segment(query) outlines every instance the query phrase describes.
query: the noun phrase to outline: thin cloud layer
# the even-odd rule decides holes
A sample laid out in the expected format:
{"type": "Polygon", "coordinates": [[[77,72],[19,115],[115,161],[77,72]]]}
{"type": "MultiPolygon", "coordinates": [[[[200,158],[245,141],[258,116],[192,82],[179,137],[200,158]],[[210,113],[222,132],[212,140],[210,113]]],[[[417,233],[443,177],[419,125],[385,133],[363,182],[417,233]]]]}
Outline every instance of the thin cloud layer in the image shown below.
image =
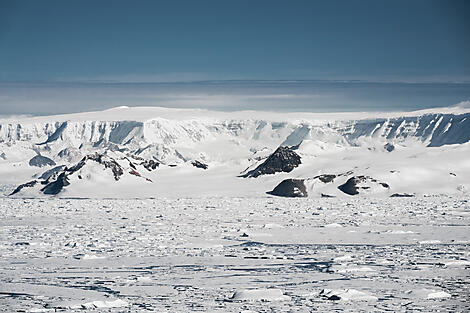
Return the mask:
{"type": "Polygon", "coordinates": [[[470,83],[382,83],[351,81],[206,81],[204,82],[176,83],[0,83],[0,114],[27,114],[42,115],[100,110],[118,106],[158,106],[176,108],[201,108],[232,111],[239,110],[302,111],[316,112],[339,111],[373,111],[416,110],[451,105],[470,99],[470,83]]]}

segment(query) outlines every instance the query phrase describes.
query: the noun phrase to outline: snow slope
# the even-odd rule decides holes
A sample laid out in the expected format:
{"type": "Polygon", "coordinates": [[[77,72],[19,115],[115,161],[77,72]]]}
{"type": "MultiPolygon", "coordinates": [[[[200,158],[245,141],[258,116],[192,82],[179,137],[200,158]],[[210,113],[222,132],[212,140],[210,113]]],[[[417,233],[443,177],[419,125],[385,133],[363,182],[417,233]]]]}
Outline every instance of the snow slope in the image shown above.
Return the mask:
{"type": "Polygon", "coordinates": [[[61,196],[80,197],[132,197],[230,195],[259,195],[271,190],[285,178],[311,178],[317,175],[349,173],[332,185],[308,186],[311,196],[327,193],[337,196],[343,196],[337,187],[352,176],[367,175],[391,185],[386,195],[399,192],[408,193],[466,193],[470,187],[470,162],[467,157],[470,147],[470,109],[465,105],[446,109],[409,112],[381,113],[338,113],[334,114],[251,112],[218,112],[203,110],[130,107],[120,107],[105,111],[63,115],[0,120],[0,183],[5,194],[10,193],[17,185],[29,181],[52,167],[37,168],[29,166],[29,160],[39,154],[54,160],[57,165],[71,166],[87,155],[97,152],[107,154],[119,161],[130,157],[141,160],[154,160],[162,164],[159,168],[145,175],[153,183],[140,179],[123,179],[116,183],[103,169],[90,171],[93,178],[66,187],[61,196]],[[291,172],[250,178],[237,177],[244,171],[255,168],[280,145],[294,146],[303,163],[291,172]],[[209,166],[206,170],[192,166],[191,162],[197,160],[209,166]],[[387,144],[391,147],[389,151],[383,147],[387,144]]]}

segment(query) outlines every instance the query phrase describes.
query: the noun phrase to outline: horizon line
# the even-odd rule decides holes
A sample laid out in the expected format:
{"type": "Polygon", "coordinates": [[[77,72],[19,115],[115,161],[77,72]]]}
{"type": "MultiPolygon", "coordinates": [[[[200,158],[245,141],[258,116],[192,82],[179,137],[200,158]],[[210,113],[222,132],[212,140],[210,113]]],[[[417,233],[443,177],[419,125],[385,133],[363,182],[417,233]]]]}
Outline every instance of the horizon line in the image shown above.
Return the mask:
{"type": "Polygon", "coordinates": [[[177,80],[159,81],[145,80],[139,81],[125,80],[119,81],[121,80],[0,80],[0,84],[4,85],[15,84],[45,84],[70,85],[74,84],[91,85],[132,85],[159,84],[163,85],[168,84],[202,84],[245,83],[283,83],[287,84],[292,83],[343,83],[358,84],[362,83],[367,84],[408,84],[412,85],[427,84],[470,84],[470,80],[444,80],[440,81],[432,80],[381,80],[359,79],[215,79],[207,80],[177,80]]]}

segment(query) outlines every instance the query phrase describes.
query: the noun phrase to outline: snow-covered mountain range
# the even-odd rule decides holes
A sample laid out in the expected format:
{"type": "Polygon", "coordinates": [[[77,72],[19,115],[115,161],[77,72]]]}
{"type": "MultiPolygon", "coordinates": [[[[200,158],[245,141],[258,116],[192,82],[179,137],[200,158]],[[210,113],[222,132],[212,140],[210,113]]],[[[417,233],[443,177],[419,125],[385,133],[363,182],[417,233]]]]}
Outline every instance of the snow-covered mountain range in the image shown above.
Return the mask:
{"type": "Polygon", "coordinates": [[[15,196],[33,196],[44,193],[45,186],[56,181],[61,174],[65,183],[57,194],[72,197],[148,197],[265,194],[285,179],[299,179],[305,186],[305,196],[350,196],[339,188],[353,178],[362,177],[358,194],[367,193],[391,195],[421,193],[465,193],[470,186],[469,142],[470,138],[470,110],[457,107],[435,110],[400,113],[342,113],[336,114],[245,112],[218,112],[198,110],[120,107],[105,111],[53,116],[0,120],[0,180],[4,194],[9,194],[20,184],[33,181],[37,183],[18,191],[15,196]],[[288,162],[293,156],[268,157],[280,147],[288,147],[300,160],[295,166],[283,166],[282,162],[288,162]],[[268,160],[279,167],[290,170],[268,170],[255,176],[248,174],[268,160]],[[122,172],[117,179],[112,173],[113,169],[97,159],[116,163],[122,172]],[[318,179],[319,175],[333,175],[334,179],[326,183],[318,179]]]}

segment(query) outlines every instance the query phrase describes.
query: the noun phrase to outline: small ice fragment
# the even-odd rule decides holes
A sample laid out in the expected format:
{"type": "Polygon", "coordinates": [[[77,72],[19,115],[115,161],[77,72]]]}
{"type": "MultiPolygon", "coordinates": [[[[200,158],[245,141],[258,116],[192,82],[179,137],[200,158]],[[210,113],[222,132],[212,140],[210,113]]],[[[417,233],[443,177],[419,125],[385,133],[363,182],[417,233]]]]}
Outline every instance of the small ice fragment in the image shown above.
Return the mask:
{"type": "Polygon", "coordinates": [[[287,301],[291,299],[289,296],[284,295],[280,289],[253,289],[251,290],[245,290],[237,291],[232,295],[231,299],[238,301],[287,301]]]}
{"type": "Polygon", "coordinates": [[[333,259],[333,261],[337,262],[348,261],[353,259],[351,255],[343,255],[345,256],[340,256],[333,259]]]}
{"type": "Polygon", "coordinates": [[[84,260],[88,260],[101,259],[105,259],[105,257],[104,256],[100,256],[92,255],[85,254],[82,258],[84,260]]]}
{"type": "Polygon", "coordinates": [[[327,228],[336,228],[343,227],[343,226],[337,223],[330,223],[332,224],[328,224],[323,227],[327,228]]]}
{"type": "Polygon", "coordinates": [[[434,292],[427,295],[427,299],[432,299],[445,298],[449,298],[452,296],[448,293],[443,291],[438,291],[440,292],[434,292]]]}
{"type": "Polygon", "coordinates": [[[442,242],[439,240],[426,240],[422,241],[419,241],[419,244],[439,244],[442,242]]]}
{"type": "Polygon", "coordinates": [[[120,299],[117,299],[113,301],[99,301],[99,300],[86,303],[85,303],[81,305],[85,308],[113,308],[124,307],[129,305],[129,303],[120,299]]]}
{"type": "Polygon", "coordinates": [[[141,276],[143,277],[138,277],[135,279],[139,282],[150,282],[152,281],[151,277],[145,276],[141,276]]]}
{"type": "Polygon", "coordinates": [[[416,234],[416,232],[412,231],[396,230],[390,230],[386,231],[386,233],[391,234],[416,234]]]}
{"type": "Polygon", "coordinates": [[[269,229],[278,228],[283,228],[283,226],[275,223],[267,223],[269,224],[265,224],[264,227],[265,228],[269,229]]]}

